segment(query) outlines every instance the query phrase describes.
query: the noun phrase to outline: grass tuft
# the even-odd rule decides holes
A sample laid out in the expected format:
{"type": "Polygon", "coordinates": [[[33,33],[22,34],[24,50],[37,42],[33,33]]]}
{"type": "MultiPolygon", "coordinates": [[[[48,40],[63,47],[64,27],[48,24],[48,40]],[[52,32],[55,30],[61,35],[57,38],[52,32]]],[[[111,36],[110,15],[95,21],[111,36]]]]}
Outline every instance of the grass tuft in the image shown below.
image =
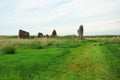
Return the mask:
{"type": "Polygon", "coordinates": [[[33,43],[29,46],[33,49],[43,49],[44,47],[39,43],[33,43]]]}
{"type": "Polygon", "coordinates": [[[16,52],[16,50],[14,46],[7,46],[2,49],[2,53],[7,54],[15,54],[16,52]]]}

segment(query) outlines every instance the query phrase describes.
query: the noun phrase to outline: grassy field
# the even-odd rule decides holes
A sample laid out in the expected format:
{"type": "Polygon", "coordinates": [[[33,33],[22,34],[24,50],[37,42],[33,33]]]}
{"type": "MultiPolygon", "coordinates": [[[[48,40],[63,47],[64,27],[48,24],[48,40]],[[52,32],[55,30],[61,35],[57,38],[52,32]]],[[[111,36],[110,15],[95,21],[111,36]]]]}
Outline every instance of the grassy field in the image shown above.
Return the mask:
{"type": "Polygon", "coordinates": [[[71,37],[72,38],[67,37],[69,38],[48,39],[20,39],[20,40],[15,38],[11,39],[7,38],[8,39],[2,38],[0,40],[0,80],[120,80],[120,38],[87,38],[83,41],[79,41],[77,38],[71,37]]]}

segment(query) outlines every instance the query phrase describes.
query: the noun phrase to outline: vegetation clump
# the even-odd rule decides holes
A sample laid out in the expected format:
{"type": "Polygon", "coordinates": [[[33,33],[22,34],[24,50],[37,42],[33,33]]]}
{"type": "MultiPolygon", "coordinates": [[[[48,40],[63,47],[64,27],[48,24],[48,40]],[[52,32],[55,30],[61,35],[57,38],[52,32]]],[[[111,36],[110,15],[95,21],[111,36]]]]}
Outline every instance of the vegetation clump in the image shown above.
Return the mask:
{"type": "Polygon", "coordinates": [[[2,49],[2,53],[7,54],[15,54],[16,52],[16,50],[14,46],[7,46],[2,49]]]}

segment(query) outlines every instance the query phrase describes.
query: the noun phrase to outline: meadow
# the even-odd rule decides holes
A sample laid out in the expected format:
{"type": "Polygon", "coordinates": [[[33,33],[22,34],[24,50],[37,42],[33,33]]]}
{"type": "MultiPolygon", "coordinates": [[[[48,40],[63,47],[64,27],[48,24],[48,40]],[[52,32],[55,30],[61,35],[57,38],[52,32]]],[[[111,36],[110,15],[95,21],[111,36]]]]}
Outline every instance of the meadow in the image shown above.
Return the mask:
{"type": "Polygon", "coordinates": [[[74,36],[70,37],[71,36],[67,36],[65,37],[61,37],[53,39],[52,38],[34,39],[18,39],[15,37],[6,37],[8,38],[1,37],[0,40],[0,80],[120,80],[120,38],[118,37],[106,37],[108,38],[102,37],[87,37],[82,41],[78,40],[78,38],[74,36]]]}

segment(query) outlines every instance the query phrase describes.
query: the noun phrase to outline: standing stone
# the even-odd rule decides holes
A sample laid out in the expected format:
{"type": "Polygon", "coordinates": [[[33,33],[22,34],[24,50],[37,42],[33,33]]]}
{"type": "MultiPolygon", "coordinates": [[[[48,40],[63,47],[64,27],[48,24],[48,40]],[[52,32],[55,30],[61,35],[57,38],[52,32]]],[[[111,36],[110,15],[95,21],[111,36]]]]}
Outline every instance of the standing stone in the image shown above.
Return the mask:
{"type": "Polygon", "coordinates": [[[19,34],[17,35],[19,35],[19,39],[28,39],[29,37],[29,32],[27,32],[23,30],[19,30],[19,34]]]}
{"type": "Polygon", "coordinates": [[[38,37],[37,35],[38,38],[43,38],[43,33],[38,33],[38,37]]]}
{"type": "Polygon", "coordinates": [[[78,38],[81,40],[83,40],[83,25],[80,25],[80,26],[77,32],[78,32],[78,38]]]}
{"type": "Polygon", "coordinates": [[[52,38],[56,38],[57,37],[57,33],[56,30],[53,30],[52,34],[52,38]]]}

